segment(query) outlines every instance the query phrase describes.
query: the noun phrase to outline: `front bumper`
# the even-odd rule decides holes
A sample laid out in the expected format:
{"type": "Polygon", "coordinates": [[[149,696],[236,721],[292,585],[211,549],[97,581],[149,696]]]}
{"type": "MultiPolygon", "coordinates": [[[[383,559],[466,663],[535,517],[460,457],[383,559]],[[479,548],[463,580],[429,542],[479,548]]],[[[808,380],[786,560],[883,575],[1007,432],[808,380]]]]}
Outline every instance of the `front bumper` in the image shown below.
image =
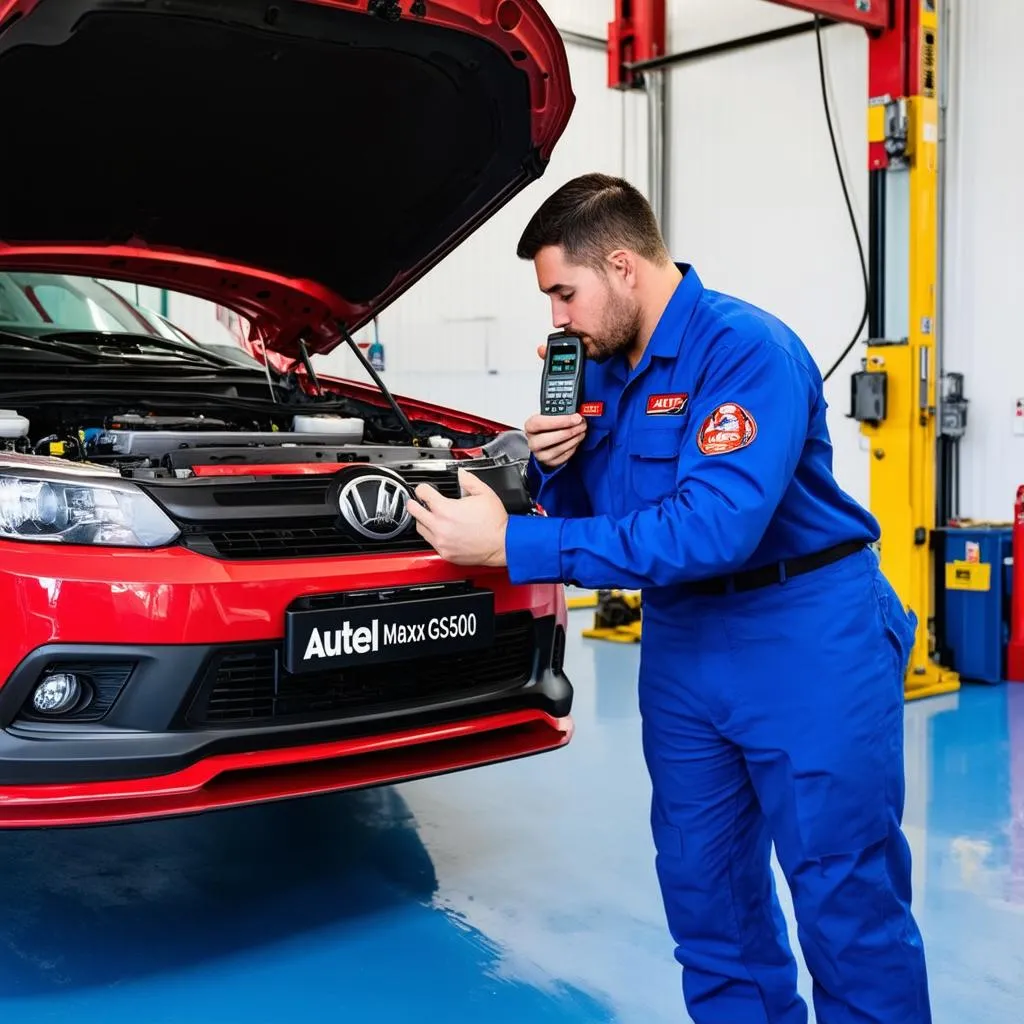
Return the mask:
{"type": "Polygon", "coordinates": [[[90,825],[190,814],[243,805],[398,782],[465,769],[556,749],[569,742],[572,730],[571,718],[555,718],[539,710],[523,710],[472,718],[464,721],[301,746],[212,755],[181,769],[161,776],[111,781],[37,785],[5,785],[0,788],[0,827],[7,829],[90,825]]]}
{"type": "Polygon", "coordinates": [[[65,551],[59,565],[40,565],[52,552],[38,552],[32,572],[15,572],[15,562],[5,557],[0,565],[0,599],[6,591],[11,621],[0,656],[13,664],[0,691],[0,828],[90,824],[174,815],[434,775],[556,749],[570,740],[572,688],[563,671],[565,610],[556,587],[511,587],[503,574],[479,573],[472,583],[493,590],[499,631],[493,646],[472,656],[431,656],[395,665],[290,677],[281,664],[283,613],[298,597],[459,578],[452,567],[427,556],[303,561],[299,575],[294,563],[226,565],[188,552],[123,559],[65,551]],[[31,715],[31,694],[44,674],[71,670],[100,681],[106,702],[101,715],[57,722],[31,715]]]}

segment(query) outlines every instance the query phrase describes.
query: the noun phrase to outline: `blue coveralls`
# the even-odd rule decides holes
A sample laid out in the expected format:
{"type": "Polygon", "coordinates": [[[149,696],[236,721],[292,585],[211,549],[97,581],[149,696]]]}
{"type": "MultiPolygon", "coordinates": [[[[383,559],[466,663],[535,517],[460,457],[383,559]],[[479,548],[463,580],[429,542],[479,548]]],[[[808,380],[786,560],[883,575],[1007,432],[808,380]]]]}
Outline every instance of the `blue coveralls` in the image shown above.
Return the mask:
{"type": "Polygon", "coordinates": [[[571,581],[583,587],[643,589],[643,621],[639,691],[644,751],[653,787],[651,818],[659,879],[688,1009],[696,1024],[804,1024],[808,1019],[770,870],[771,841],[793,894],[799,938],[811,975],[819,1024],[929,1024],[930,1015],[923,945],[911,911],[911,857],[903,831],[903,677],[917,625],[883,576],[869,544],[879,536],[878,522],[835,484],[821,377],[803,344],[783,323],[749,304],[704,288],[694,268],[680,263],[684,275],[634,372],[622,356],[587,365],[583,408],[588,417],[585,440],[569,462],[549,473],[532,461],[528,476],[547,517],[511,517],[505,550],[513,582],[571,581]],[[785,563],[848,543],[858,549],[811,571],[789,576],[785,563]],[[752,589],[721,577],[768,565],[775,582],[752,589]]]}

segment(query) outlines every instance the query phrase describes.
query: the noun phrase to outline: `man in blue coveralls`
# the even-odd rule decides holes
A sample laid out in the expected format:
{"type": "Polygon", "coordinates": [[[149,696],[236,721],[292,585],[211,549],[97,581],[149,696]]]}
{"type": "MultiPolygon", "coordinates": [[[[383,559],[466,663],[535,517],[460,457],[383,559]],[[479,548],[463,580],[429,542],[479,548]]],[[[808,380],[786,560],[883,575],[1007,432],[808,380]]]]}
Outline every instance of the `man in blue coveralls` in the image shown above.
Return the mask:
{"type": "Polygon", "coordinates": [[[647,201],[624,180],[591,173],[564,185],[541,206],[523,233],[518,254],[534,262],[540,288],[551,298],[554,325],[582,336],[588,357],[580,415],[530,418],[524,427],[533,453],[527,477],[547,516],[508,516],[495,492],[463,472],[464,498],[450,501],[428,486],[417,488],[416,527],[441,556],[457,564],[506,566],[514,583],[570,581],[584,587],[643,589],[643,622],[639,692],[644,752],[651,778],[656,866],[689,1012],[696,1024],[804,1024],[808,1019],[769,866],[772,842],[793,896],[799,939],[812,977],[818,1024],[927,1024],[931,1021],[923,944],[911,910],[911,857],[903,831],[903,679],[916,625],[882,574],[870,544],[880,536],[876,520],[835,482],[820,373],[799,338],[778,319],[744,302],[705,288],[693,267],[672,263],[647,201]]]}

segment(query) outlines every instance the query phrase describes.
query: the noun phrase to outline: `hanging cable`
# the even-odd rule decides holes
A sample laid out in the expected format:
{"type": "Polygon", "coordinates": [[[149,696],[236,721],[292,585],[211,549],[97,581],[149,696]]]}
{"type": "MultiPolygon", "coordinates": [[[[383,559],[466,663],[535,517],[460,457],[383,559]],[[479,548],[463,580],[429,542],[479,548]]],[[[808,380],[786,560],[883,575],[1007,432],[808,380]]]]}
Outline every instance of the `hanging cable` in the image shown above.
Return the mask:
{"type": "Polygon", "coordinates": [[[864,306],[862,316],[852,338],[837,360],[823,376],[823,381],[828,381],[849,354],[858,341],[862,331],[869,318],[870,300],[870,283],[864,250],[853,207],[846,182],[832,121],[826,79],[821,30],[822,25],[820,16],[816,15],[814,19],[821,92],[825,115],[837,170],[858,250],[864,287],[864,306]]]}

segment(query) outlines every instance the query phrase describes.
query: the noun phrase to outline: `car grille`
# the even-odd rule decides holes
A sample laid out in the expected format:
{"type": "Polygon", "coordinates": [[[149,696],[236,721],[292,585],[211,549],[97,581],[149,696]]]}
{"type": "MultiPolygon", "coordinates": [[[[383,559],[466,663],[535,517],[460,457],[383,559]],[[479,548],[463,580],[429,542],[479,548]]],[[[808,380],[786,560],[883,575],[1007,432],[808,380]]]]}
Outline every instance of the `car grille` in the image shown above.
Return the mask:
{"type": "Polygon", "coordinates": [[[232,524],[230,529],[215,529],[208,524],[184,529],[184,543],[192,550],[226,560],[287,558],[346,555],[366,553],[380,554],[423,550],[429,547],[412,526],[406,534],[389,541],[358,539],[345,533],[334,517],[323,517],[290,527],[270,527],[260,523],[232,524]]]}
{"type": "Polygon", "coordinates": [[[297,675],[289,674],[282,665],[282,646],[274,643],[244,645],[217,653],[206,671],[203,684],[188,716],[188,721],[195,726],[263,722],[300,717],[330,719],[389,710],[414,709],[445,700],[511,688],[527,682],[533,674],[536,644],[534,618],[527,612],[498,616],[494,644],[485,650],[458,655],[445,655],[380,665],[297,675]]]}
{"type": "MultiPolygon", "coordinates": [[[[396,553],[426,550],[430,546],[419,536],[413,523],[402,536],[386,541],[381,541],[360,537],[347,530],[337,514],[288,521],[227,519],[198,522],[180,522],[184,545],[196,552],[225,560],[262,559],[396,553]]],[[[447,497],[456,498],[461,494],[456,474],[410,469],[402,472],[402,476],[411,489],[423,482],[429,482],[447,497]]],[[[303,483],[309,490],[311,482],[297,481],[291,486],[295,494],[303,483]]],[[[273,506],[280,495],[267,493],[267,504],[273,506]]],[[[327,490],[321,482],[320,489],[327,490]]]]}

